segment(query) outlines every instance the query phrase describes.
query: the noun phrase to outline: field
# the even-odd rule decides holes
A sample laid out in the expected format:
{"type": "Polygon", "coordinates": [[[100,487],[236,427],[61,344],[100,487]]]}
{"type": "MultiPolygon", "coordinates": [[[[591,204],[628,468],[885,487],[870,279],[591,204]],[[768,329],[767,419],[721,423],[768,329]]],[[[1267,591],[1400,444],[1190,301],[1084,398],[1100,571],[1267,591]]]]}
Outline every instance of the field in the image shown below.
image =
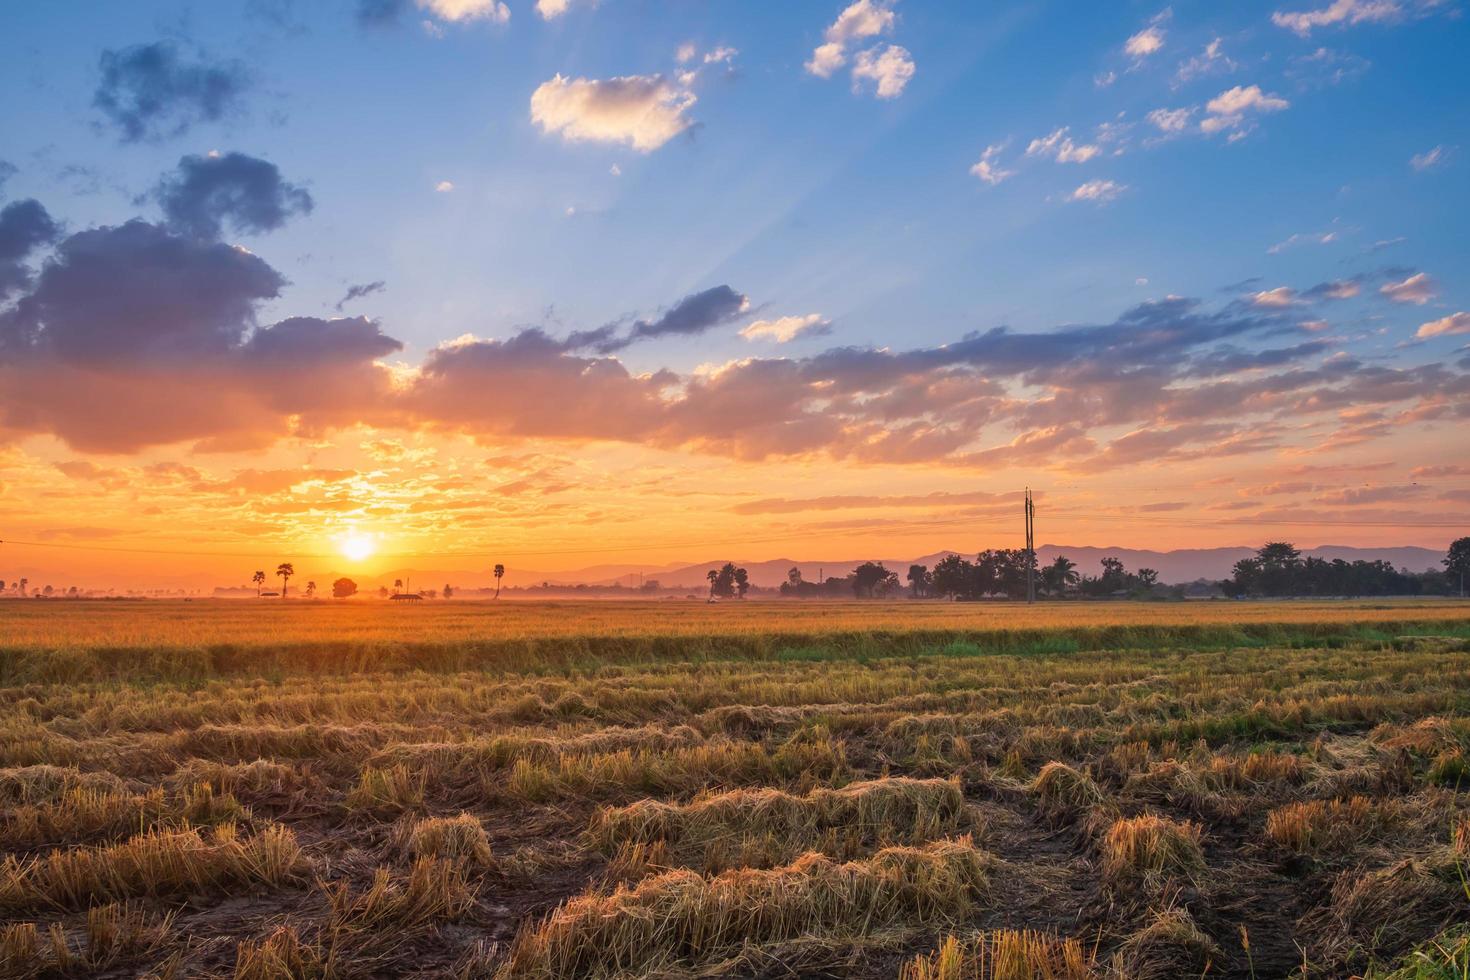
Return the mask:
{"type": "Polygon", "coordinates": [[[847,976],[912,980],[1227,977],[1470,977],[1470,604],[1451,601],[1007,605],[924,603],[441,603],[413,608],[322,602],[15,602],[0,612],[0,977],[461,977],[847,976]]]}

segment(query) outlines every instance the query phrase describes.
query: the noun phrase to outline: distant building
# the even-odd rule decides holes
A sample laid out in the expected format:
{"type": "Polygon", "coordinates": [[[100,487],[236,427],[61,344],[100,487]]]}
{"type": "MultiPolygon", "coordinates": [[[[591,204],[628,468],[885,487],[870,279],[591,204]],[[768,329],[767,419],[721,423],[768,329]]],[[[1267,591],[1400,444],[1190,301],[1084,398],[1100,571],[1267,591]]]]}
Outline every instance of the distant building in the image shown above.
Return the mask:
{"type": "Polygon", "coordinates": [[[390,596],[390,601],[402,601],[413,602],[422,601],[424,597],[418,593],[396,593],[390,596]]]}

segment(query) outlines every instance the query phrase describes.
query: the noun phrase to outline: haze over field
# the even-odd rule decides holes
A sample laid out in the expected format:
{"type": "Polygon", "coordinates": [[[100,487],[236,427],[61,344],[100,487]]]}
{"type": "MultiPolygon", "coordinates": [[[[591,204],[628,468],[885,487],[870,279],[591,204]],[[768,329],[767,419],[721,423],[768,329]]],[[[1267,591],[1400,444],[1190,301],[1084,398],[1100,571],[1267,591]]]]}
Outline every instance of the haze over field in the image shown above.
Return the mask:
{"type": "Polygon", "coordinates": [[[1038,534],[1088,568],[1122,543],[1170,582],[1227,575],[1238,549],[1271,540],[1350,547],[1422,571],[1470,524],[1470,234],[1470,73],[1464,0],[1313,0],[1190,6],[894,0],[789,4],[479,0],[143,0],[130,3],[8,4],[0,24],[0,578],[89,587],[236,585],[284,560],[310,575],[481,583],[502,562],[510,580],[606,581],[632,571],[696,586],[701,562],[739,558],[765,586],[790,567],[841,574],[858,560],[1021,547],[1022,491],[1035,489],[1038,534]]]}

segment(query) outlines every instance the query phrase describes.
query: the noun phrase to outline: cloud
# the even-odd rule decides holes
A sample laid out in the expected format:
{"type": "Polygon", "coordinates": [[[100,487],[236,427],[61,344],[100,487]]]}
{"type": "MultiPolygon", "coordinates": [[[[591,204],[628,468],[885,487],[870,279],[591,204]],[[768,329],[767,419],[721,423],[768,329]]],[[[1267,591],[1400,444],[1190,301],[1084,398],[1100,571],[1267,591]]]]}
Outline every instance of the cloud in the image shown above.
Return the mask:
{"type": "Polygon", "coordinates": [[[1295,12],[1273,12],[1272,23],[1306,37],[1316,28],[1336,25],[1394,21],[1403,16],[1405,10],[1397,0],[1334,0],[1328,6],[1314,10],[1295,12]]]}
{"type": "Polygon", "coordinates": [[[1462,312],[1456,312],[1440,319],[1422,324],[1416,332],[1416,338],[1425,339],[1440,336],[1457,336],[1470,334],[1470,313],[1462,312]]]}
{"type": "Polygon", "coordinates": [[[1098,203],[1106,203],[1115,199],[1127,190],[1127,186],[1110,180],[1097,179],[1085,183],[1076,188],[1068,198],[1072,201],[1090,201],[1098,203]]]}
{"type": "Polygon", "coordinates": [[[825,43],[817,47],[805,67],[808,72],[822,78],[829,78],[846,63],[848,47],[852,42],[890,32],[897,18],[889,5],[881,0],[858,0],[842,11],[825,33],[825,43]]]}
{"type": "MultiPolygon", "coordinates": [[[[0,312],[0,427],[7,435],[50,434],[83,451],[132,453],[154,445],[190,444],[195,452],[259,449],[285,438],[322,439],[337,430],[363,424],[391,434],[455,433],[493,445],[520,439],[617,442],[753,460],[784,458],[953,466],[987,470],[1043,463],[1077,473],[1266,452],[1317,434],[1322,422],[1337,427],[1320,445],[1348,445],[1391,436],[1404,427],[1451,419],[1470,394],[1470,376],[1446,363],[1388,366],[1333,353],[1333,342],[1304,333],[1289,309],[1260,308],[1233,299],[1216,311],[1179,296],[1140,304],[1109,321],[1027,331],[994,326],[939,344],[902,348],[834,347],[803,356],[752,356],[687,372],[655,368],[636,372],[612,353],[635,341],[700,334],[744,321],[750,301],[727,284],[689,294],[658,314],[557,337],[533,327],[493,341],[467,337],[441,344],[418,365],[384,364],[402,346],[371,319],[296,317],[257,322],[279,299],[285,280],[258,255],[142,221],[83,230],[63,238],[18,300],[0,312]]],[[[770,336],[786,332],[781,319],[770,320],[770,336]]]]}
{"type": "Polygon", "coordinates": [[[988,185],[994,186],[1013,176],[1016,171],[1004,169],[997,161],[998,155],[1008,146],[1008,140],[1006,143],[990,145],[983,152],[980,158],[970,169],[970,173],[988,185]]]}
{"type": "Polygon", "coordinates": [[[373,362],[402,347],[370,321],[293,318],[260,327],[255,320],[261,305],[277,298],[285,280],[263,260],[238,247],[179,235],[164,227],[138,220],[76,232],[61,241],[26,295],[0,315],[0,430],[51,433],[83,451],[124,452],[191,439],[204,448],[260,446],[293,432],[372,418],[390,386],[388,375],[373,362]]]}
{"type": "Polygon", "coordinates": [[[185,61],[174,43],[163,41],[102,52],[100,60],[101,77],[92,104],[109,120],[126,143],[182,135],[196,124],[219,121],[239,111],[249,83],[249,73],[238,60],[214,64],[185,61]]]}
{"type": "Polygon", "coordinates": [[[1162,132],[1168,134],[1176,134],[1185,132],[1196,109],[1192,107],[1174,109],[1156,109],[1149,112],[1146,117],[1149,122],[1162,132]]]}
{"type": "Polygon", "coordinates": [[[1076,145],[1070,137],[1068,127],[1062,127],[1044,137],[1033,139],[1028,145],[1025,155],[1050,157],[1059,162],[1083,163],[1097,156],[1101,151],[1100,147],[1086,144],[1076,145]]]}
{"type": "Polygon", "coordinates": [[[604,352],[610,352],[643,340],[672,336],[688,336],[697,335],[737,319],[748,311],[750,306],[748,298],[724,284],[684,297],[655,320],[637,320],[625,338],[604,342],[599,348],[604,352]]]}
{"type": "Polygon", "coordinates": [[[1335,230],[1316,233],[1294,233],[1287,238],[1267,248],[1267,254],[1277,254],[1299,245],[1312,244],[1326,245],[1335,242],[1338,238],[1338,234],[1335,230]]]}
{"type": "Polygon", "coordinates": [[[448,180],[442,180],[436,184],[435,189],[436,193],[452,193],[455,189],[455,184],[448,180]]]}
{"type": "Polygon", "coordinates": [[[169,228],[202,239],[219,239],[227,225],[237,234],[260,234],[280,228],[291,215],[311,213],[313,201],[307,191],[283,180],[277,167],[267,161],[235,152],[223,155],[185,156],[180,160],[176,171],[162,179],[151,194],[161,205],[169,228]]]}
{"type": "Polygon", "coordinates": [[[368,27],[386,27],[396,25],[404,13],[413,6],[439,21],[455,23],[464,23],[481,20],[500,25],[508,23],[511,15],[509,7],[500,0],[357,0],[356,17],[359,24],[368,27]]]}
{"type": "Polygon", "coordinates": [[[1357,297],[1361,292],[1361,282],[1358,277],[1321,283],[1308,290],[1303,294],[1305,298],[1315,301],[1320,300],[1342,300],[1357,297]]]}
{"type": "MultiPolygon", "coordinates": [[[[31,276],[25,262],[33,251],[56,240],[60,234],[60,227],[41,204],[33,198],[10,203],[0,210],[0,301],[5,300],[8,295],[29,286],[31,276]]],[[[5,349],[0,342],[0,353],[5,349]]]]}
{"type": "Polygon", "coordinates": [[[686,114],[696,101],[696,96],[686,88],[658,75],[618,77],[604,80],[568,78],[559,74],[535,89],[530,102],[531,119],[548,134],[556,133],[569,142],[586,141],[624,143],[641,152],[651,152],[690,127],[692,121],[686,114]]]}
{"type": "Polygon", "coordinates": [[[721,63],[730,64],[739,53],[738,49],[724,45],[713,48],[705,53],[702,60],[704,64],[717,64],[721,63]]]}
{"type": "Polygon", "coordinates": [[[538,14],[544,20],[553,20],[566,14],[575,2],[585,2],[586,6],[593,7],[597,6],[597,0],[536,0],[535,9],[538,14]]]}
{"type": "Polygon", "coordinates": [[[1387,283],[1380,288],[1380,293],[1394,302],[1424,305],[1438,294],[1437,283],[1426,274],[1421,272],[1409,276],[1401,281],[1387,283]]]}
{"type": "Polygon", "coordinates": [[[7,161],[0,159],[0,190],[2,192],[7,181],[19,171],[15,166],[7,161]]]}
{"type": "Polygon", "coordinates": [[[1224,53],[1222,38],[1216,37],[1197,55],[1179,64],[1173,83],[1177,86],[1185,84],[1197,78],[1218,74],[1223,74],[1235,71],[1240,66],[1224,53]]]}
{"type": "Polygon", "coordinates": [[[1247,112],[1266,113],[1284,110],[1291,105],[1287,100],[1276,95],[1264,93],[1258,85],[1236,86],[1219,94],[1207,104],[1206,109],[1209,114],[1201,122],[1201,132],[1212,134],[1225,129],[1237,129],[1243,125],[1247,112]]]}
{"type": "Polygon", "coordinates": [[[877,98],[889,99],[899,97],[915,73],[915,64],[906,48],[890,44],[860,52],[856,57],[852,71],[854,92],[861,90],[861,81],[873,81],[877,98]]]}
{"type": "Polygon", "coordinates": [[[1165,31],[1161,26],[1153,25],[1129,37],[1124,46],[1125,53],[1136,58],[1144,58],[1162,49],[1165,38],[1165,31]]]}
{"type": "Polygon", "coordinates": [[[1365,73],[1371,66],[1371,62],[1359,55],[1349,52],[1336,51],[1325,47],[1319,47],[1310,54],[1297,56],[1290,59],[1285,75],[1295,81],[1303,88],[1322,88],[1336,85],[1365,73]]]}
{"type": "Polygon", "coordinates": [[[1437,167],[1443,164],[1449,157],[1449,151],[1442,145],[1437,145],[1429,150],[1411,157],[1410,166],[1417,172],[1423,172],[1437,167]]]}
{"type": "Polygon", "coordinates": [[[1250,298],[1252,305],[1262,308],[1275,309],[1283,309],[1295,305],[1298,301],[1297,293],[1289,287],[1283,286],[1252,294],[1250,298]]]}
{"type": "Polygon", "coordinates": [[[890,495],[832,495],[808,498],[769,498],[739,503],[730,508],[730,512],[745,515],[798,513],[812,511],[889,508],[893,507],[914,508],[943,508],[979,505],[998,505],[1012,509],[1020,496],[1016,493],[997,493],[978,491],[956,493],[937,491],[926,494],[890,495]]]}
{"type": "Polygon", "coordinates": [[[334,308],[338,311],[342,311],[345,305],[351,301],[381,292],[386,289],[386,281],[378,280],[367,283],[350,285],[343,297],[336,303],[334,308]]]}
{"type": "Polygon", "coordinates": [[[416,0],[418,7],[443,20],[457,23],[476,20],[486,20],[498,24],[506,24],[510,18],[509,8],[499,0],[416,0]]]}
{"type": "Polygon", "coordinates": [[[771,340],[777,343],[786,343],[803,336],[823,334],[830,332],[830,321],[817,312],[803,316],[786,316],[771,320],[756,320],[740,331],[740,335],[750,341],[771,340]]]}
{"type": "MultiPolygon", "coordinates": [[[[848,62],[849,50],[855,43],[891,32],[897,19],[889,0],[857,0],[842,11],[824,33],[824,43],[813,50],[812,56],[804,65],[806,72],[821,78],[830,78],[848,62]]],[[[906,48],[892,44],[878,44],[857,53],[851,73],[854,93],[859,92],[871,81],[876,97],[890,99],[900,96],[916,72],[914,60],[906,48]]]]}

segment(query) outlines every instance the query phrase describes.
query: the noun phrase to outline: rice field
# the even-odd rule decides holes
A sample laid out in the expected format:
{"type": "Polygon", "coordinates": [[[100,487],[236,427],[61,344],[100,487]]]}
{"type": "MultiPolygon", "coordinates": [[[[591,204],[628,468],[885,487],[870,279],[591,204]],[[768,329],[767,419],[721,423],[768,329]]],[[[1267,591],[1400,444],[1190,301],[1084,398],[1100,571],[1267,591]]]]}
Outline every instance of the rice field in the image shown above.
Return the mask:
{"type": "Polygon", "coordinates": [[[416,608],[304,602],[0,603],[0,977],[483,978],[850,977],[912,980],[1225,977],[1466,977],[1470,945],[1470,605],[1415,602],[986,605],[901,603],[443,603],[416,608]]]}

